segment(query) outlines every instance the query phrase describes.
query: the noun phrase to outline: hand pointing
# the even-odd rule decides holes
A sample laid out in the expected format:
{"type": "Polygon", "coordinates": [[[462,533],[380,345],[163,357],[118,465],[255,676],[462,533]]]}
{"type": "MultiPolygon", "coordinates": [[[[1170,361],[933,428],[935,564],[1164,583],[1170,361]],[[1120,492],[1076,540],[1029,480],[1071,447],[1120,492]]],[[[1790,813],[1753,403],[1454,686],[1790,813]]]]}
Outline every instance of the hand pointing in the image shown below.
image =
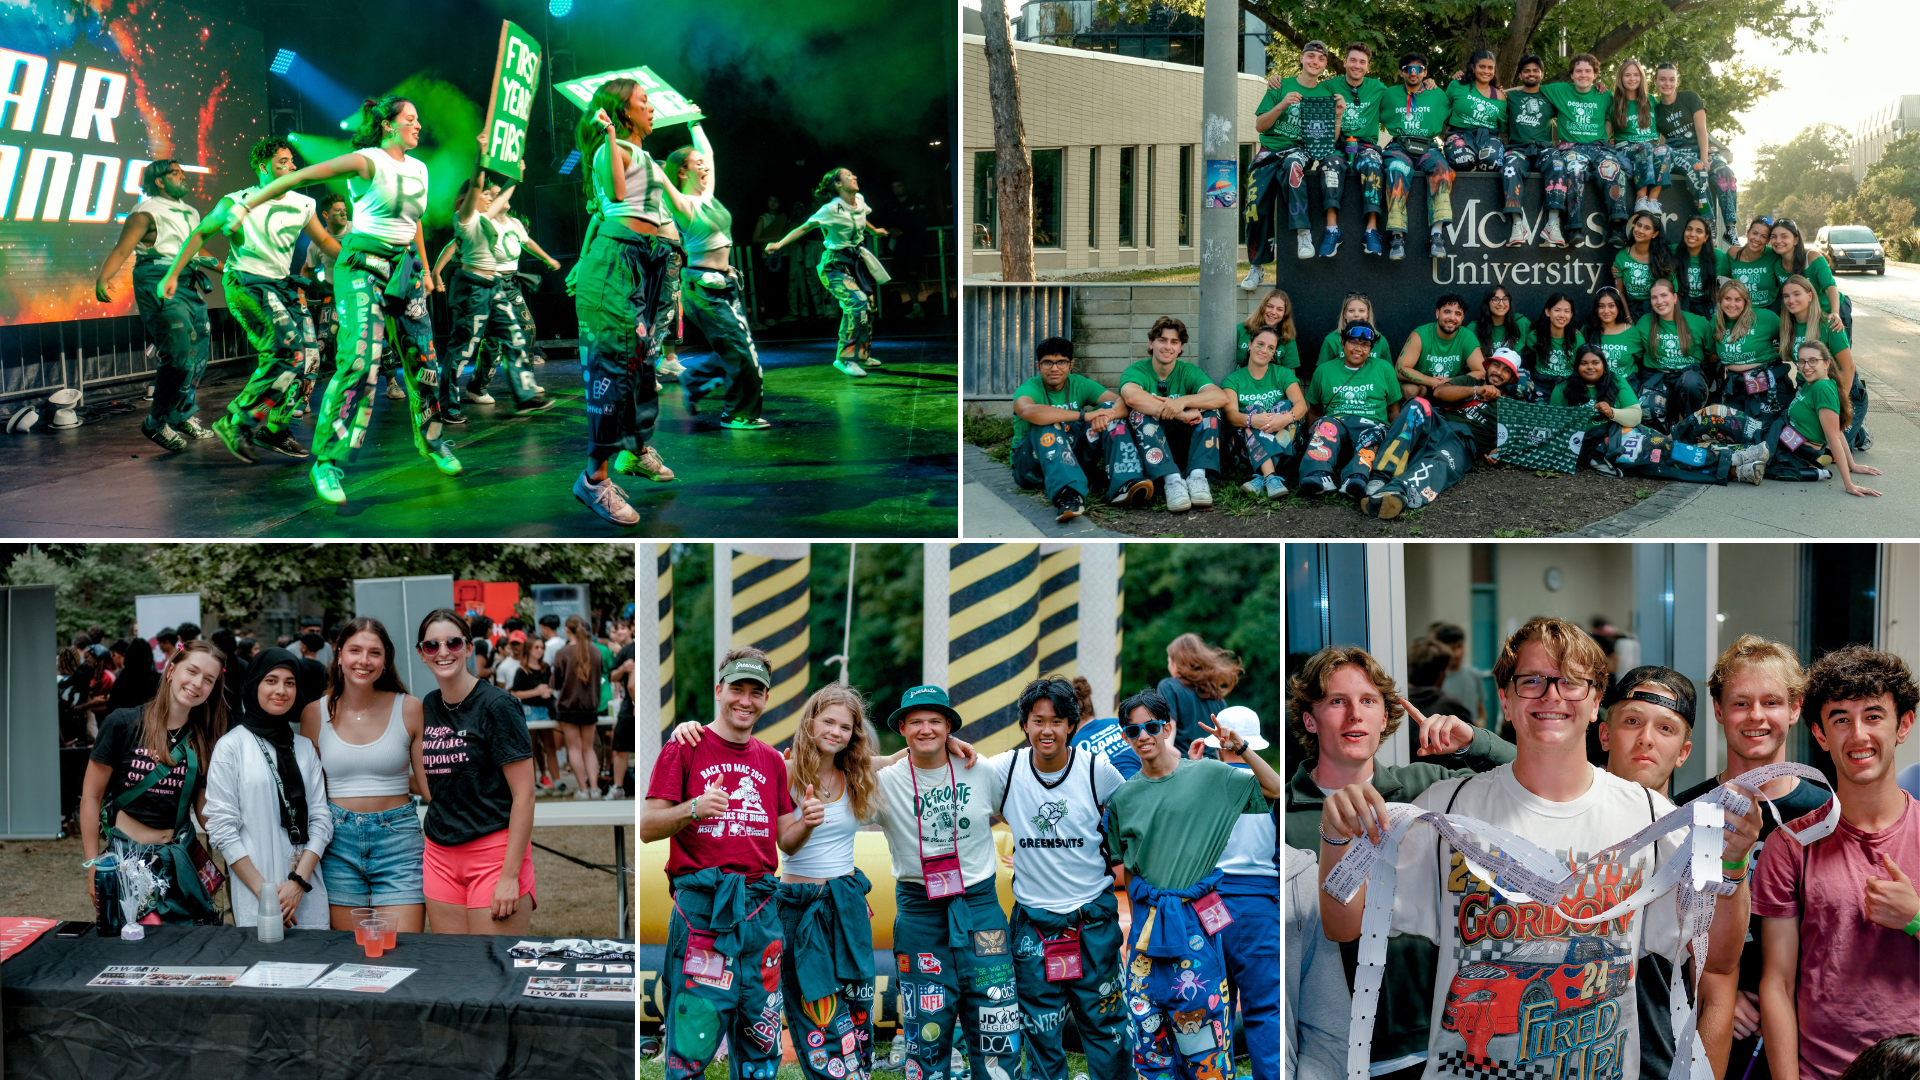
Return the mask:
{"type": "Polygon", "coordinates": [[[1470,747],[1474,733],[1474,726],[1459,717],[1448,715],[1427,717],[1404,696],[1401,701],[1408,716],[1414,720],[1419,728],[1418,755],[1441,755],[1457,753],[1470,747]]]}

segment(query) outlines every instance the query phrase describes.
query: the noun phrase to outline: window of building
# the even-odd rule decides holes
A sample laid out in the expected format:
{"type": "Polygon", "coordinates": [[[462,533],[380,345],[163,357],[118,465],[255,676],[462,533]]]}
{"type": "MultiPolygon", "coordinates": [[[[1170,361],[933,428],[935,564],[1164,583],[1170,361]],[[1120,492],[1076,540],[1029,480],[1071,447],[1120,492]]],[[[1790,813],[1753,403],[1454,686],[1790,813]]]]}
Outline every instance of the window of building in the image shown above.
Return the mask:
{"type": "Polygon", "coordinates": [[[1192,242],[1191,236],[1193,171],[1193,146],[1181,146],[1179,153],[1179,219],[1178,240],[1179,246],[1191,246],[1192,242]]]}
{"type": "Polygon", "coordinates": [[[1032,243],[1035,248],[1060,248],[1064,246],[1062,231],[1062,218],[1063,150],[1059,149],[1032,150],[1032,243]]]}
{"type": "Polygon", "coordinates": [[[1098,194],[1098,171],[1099,151],[1097,147],[1089,148],[1087,179],[1088,205],[1087,232],[1087,244],[1090,249],[1097,249],[1099,245],[1097,228],[1099,203],[1098,194]]]}
{"type": "Polygon", "coordinates": [[[1122,147],[1120,151],[1118,211],[1118,243],[1121,248],[1134,247],[1134,168],[1136,147],[1122,147]]]}
{"type": "Polygon", "coordinates": [[[973,183],[974,187],[972,232],[974,249],[991,249],[996,246],[997,216],[996,151],[979,151],[974,154],[973,183]]]}
{"type": "Polygon", "coordinates": [[[1157,146],[1147,147],[1145,198],[1145,224],[1146,247],[1151,248],[1155,246],[1154,235],[1154,228],[1156,216],[1155,187],[1157,156],[1157,146]]]}

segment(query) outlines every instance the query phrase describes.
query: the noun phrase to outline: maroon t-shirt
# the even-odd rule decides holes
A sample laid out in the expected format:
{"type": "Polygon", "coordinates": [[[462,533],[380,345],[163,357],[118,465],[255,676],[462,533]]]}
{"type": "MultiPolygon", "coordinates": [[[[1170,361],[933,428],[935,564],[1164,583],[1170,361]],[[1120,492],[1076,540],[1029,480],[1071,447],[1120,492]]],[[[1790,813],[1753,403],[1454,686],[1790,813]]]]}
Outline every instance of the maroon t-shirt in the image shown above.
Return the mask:
{"type": "MultiPolygon", "coordinates": [[[[1775,830],[1763,848],[1755,874],[1750,910],[1755,917],[1799,919],[1800,962],[1796,993],[1800,1072],[1804,1080],[1832,1080],[1866,1048],[1889,1035],[1920,1031],[1920,947],[1904,931],[1882,927],[1866,918],[1864,900],[1866,881],[1889,878],[1880,861],[1888,855],[1911,877],[1910,867],[1920,868],[1920,804],[1905,794],[1905,810],[1895,824],[1877,833],[1863,833],[1842,818],[1834,834],[1805,849],[1783,829],[1775,830]]],[[[1787,825],[1802,830],[1827,813],[1825,806],[1787,825]]]]}
{"type": "Polygon", "coordinates": [[[717,781],[729,795],[728,809],[719,816],[690,823],[673,836],[666,871],[670,878],[712,866],[742,874],[774,873],[778,870],[777,818],[794,810],[783,756],[769,745],[756,738],[737,745],[708,730],[693,750],[671,740],[664,745],[652,771],[646,797],[680,803],[699,796],[711,781],[717,781]]]}

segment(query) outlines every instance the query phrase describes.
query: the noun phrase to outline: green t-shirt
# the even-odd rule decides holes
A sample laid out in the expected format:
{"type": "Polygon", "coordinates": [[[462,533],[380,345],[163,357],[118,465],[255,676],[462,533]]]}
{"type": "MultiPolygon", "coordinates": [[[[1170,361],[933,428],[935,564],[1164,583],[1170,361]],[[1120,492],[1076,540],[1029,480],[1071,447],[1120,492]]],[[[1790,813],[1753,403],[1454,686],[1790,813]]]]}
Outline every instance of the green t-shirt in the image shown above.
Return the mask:
{"type": "Polygon", "coordinates": [[[1357,370],[1348,368],[1344,362],[1319,365],[1315,370],[1306,395],[1307,404],[1321,408],[1328,416],[1352,416],[1368,418],[1386,424],[1389,403],[1398,403],[1402,396],[1397,373],[1387,362],[1369,359],[1357,370]]]}
{"type": "Polygon", "coordinates": [[[1397,139],[1418,138],[1435,139],[1443,132],[1451,107],[1446,89],[1438,88],[1410,94],[1403,84],[1388,90],[1381,106],[1383,126],[1397,139]]]}
{"type": "Polygon", "coordinates": [[[1179,891],[1190,887],[1213,872],[1242,814],[1268,814],[1270,807],[1253,772],[1211,759],[1181,759],[1173,773],[1156,779],[1141,773],[1115,790],[1109,803],[1108,836],[1113,857],[1130,871],[1158,888],[1179,891]]]}
{"type": "MultiPolygon", "coordinates": [[[[1830,265],[1824,256],[1810,252],[1808,266],[1801,273],[1814,287],[1817,301],[1823,313],[1831,310],[1827,290],[1836,286],[1837,282],[1830,265]]],[[[1791,275],[1786,271],[1784,264],[1776,264],[1776,290],[1783,285],[1791,275]]]]}
{"type": "MultiPolygon", "coordinates": [[[[1690,255],[1682,249],[1676,255],[1679,265],[1683,297],[1704,297],[1705,282],[1700,260],[1690,255]]],[[[1717,278],[1723,279],[1729,276],[1730,264],[1726,250],[1708,247],[1717,278]]]]}
{"type": "Polygon", "coordinates": [[[1781,264],[1778,254],[1769,247],[1763,249],[1761,254],[1756,260],[1744,261],[1728,253],[1726,268],[1720,272],[1741,282],[1750,292],[1754,308],[1771,307],[1778,298],[1781,281],[1779,274],[1781,264]]]}
{"type": "MultiPolygon", "coordinates": [[[[1301,110],[1297,102],[1281,113],[1272,126],[1260,135],[1261,146],[1274,150],[1282,150],[1302,145],[1301,110]]],[[[1299,92],[1303,98],[1332,96],[1331,80],[1323,79],[1311,89],[1302,85],[1297,77],[1288,77],[1279,88],[1268,88],[1256,110],[1256,114],[1263,114],[1271,110],[1290,93],[1299,92]]]]}
{"type": "MultiPolygon", "coordinates": [[[[1503,346],[1523,354],[1533,341],[1534,333],[1529,317],[1522,315],[1510,315],[1511,326],[1490,325],[1488,339],[1480,343],[1487,357],[1496,349],[1503,346]]],[[[1478,322],[1472,324],[1478,338],[1478,322]]]]}
{"type": "Polygon", "coordinates": [[[1479,129],[1499,132],[1505,124],[1508,110],[1508,101],[1484,96],[1474,84],[1455,81],[1447,84],[1445,88],[1450,105],[1448,126],[1458,129],[1479,129]]]}
{"type": "Polygon", "coordinates": [[[1781,322],[1779,317],[1769,310],[1756,308],[1752,312],[1752,321],[1748,332],[1737,341],[1729,340],[1724,333],[1716,341],[1716,354],[1723,365],[1733,366],[1766,365],[1778,361],[1778,341],[1781,322]]]}
{"type": "Polygon", "coordinates": [[[1630,300],[1648,301],[1653,277],[1650,262],[1636,259],[1630,247],[1620,249],[1616,255],[1613,264],[1623,292],[1630,300]]]}
{"type": "MultiPolygon", "coordinates": [[[[1333,363],[1344,363],[1344,349],[1338,330],[1327,333],[1318,354],[1316,368],[1333,363]]],[[[1391,364],[1392,359],[1385,337],[1377,335],[1369,353],[1369,359],[1377,360],[1391,364]]]]}
{"type": "Polygon", "coordinates": [[[1481,347],[1471,326],[1463,323],[1449,341],[1442,339],[1437,323],[1428,323],[1416,329],[1413,336],[1420,340],[1420,356],[1413,369],[1427,375],[1442,379],[1450,379],[1466,372],[1468,360],[1473,352],[1481,347]]]}
{"type": "Polygon", "coordinates": [[[1599,345],[1607,357],[1609,369],[1624,377],[1631,378],[1640,371],[1640,360],[1645,342],[1645,333],[1639,323],[1622,332],[1602,335],[1599,345]]]}
{"type": "Polygon", "coordinates": [[[1654,110],[1658,133],[1667,139],[1669,144],[1692,148],[1697,152],[1698,136],[1694,128],[1694,113],[1704,111],[1703,102],[1697,94],[1689,90],[1679,90],[1672,103],[1663,103],[1656,94],[1654,101],[1654,110]]]}
{"type": "MultiPolygon", "coordinates": [[[[1840,352],[1850,348],[1850,339],[1844,330],[1833,330],[1828,327],[1823,317],[1818,323],[1818,337],[1827,347],[1830,353],[1837,357],[1840,352]]],[[[1799,342],[1805,338],[1807,329],[1806,324],[1790,317],[1780,318],[1779,332],[1787,336],[1796,350],[1799,342]]]]}
{"type": "Polygon", "coordinates": [[[1153,360],[1134,360],[1120,375],[1121,388],[1131,383],[1150,394],[1157,394],[1163,397],[1183,397],[1189,394],[1196,394],[1214,384],[1198,364],[1190,364],[1183,360],[1175,360],[1165,379],[1153,374],[1153,360]]]}
{"type": "Polygon", "coordinates": [[[1682,371],[1698,366],[1703,360],[1705,347],[1711,336],[1711,326],[1704,317],[1680,310],[1677,315],[1686,320],[1691,347],[1683,352],[1680,347],[1678,329],[1674,322],[1661,319],[1657,331],[1653,325],[1656,316],[1652,313],[1642,317],[1636,325],[1645,340],[1649,342],[1651,355],[1643,354],[1642,367],[1647,370],[1682,371]]]}
{"type": "Polygon", "coordinates": [[[1240,412],[1245,414],[1279,412],[1291,406],[1286,390],[1299,384],[1294,370],[1271,363],[1264,377],[1256,380],[1248,368],[1238,368],[1222,381],[1223,388],[1236,393],[1240,412]]]}
{"type": "Polygon", "coordinates": [[[1333,93],[1346,99],[1348,106],[1341,120],[1342,138],[1349,136],[1371,145],[1377,145],[1381,123],[1381,103],[1389,89],[1380,80],[1370,77],[1363,77],[1360,87],[1353,87],[1343,75],[1330,80],[1323,84],[1331,87],[1333,93]]]}
{"type": "Polygon", "coordinates": [[[1788,422],[1802,437],[1815,444],[1826,444],[1827,438],[1818,413],[1824,409],[1840,415],[1840,402],[1837,383],[1831,378],[1824,378],[1815,382],[1801,386],[1788,408],[1788,422]]]}
{"type": "Polygon", "coordinates": [[[1543,85],[1541,92],[1547,96],[1555,108],[1558,137],[1560,141],[1577,144],[1601,142],[1607,138],[1606,130],[1612,103],[1611,94],[1590,87],[1583,95],[1569,82],[1554,82],[1543,85]]]}
{"type": "Polygon", "coordinates": [[[1624,126],[1614,132],[1618,143],[1644,143],[1658,141],[1662,136],[1657,127],[1657,111],[1650,102],[1645,110],[1643,123],[1641,107],[1629,98],[1624,108],[1624,126]]]}
{"type": "Polygon", "coordinates": [[[1549,146],[1553,143],[1551,125],[1556,114],[1551,100],[1542,92],[1510,89],[1507,96],[1508,134],[1513,146],[1533,145],[1549,146]]]}
{"type": "MultiPolygon", "coordinates": [[[[1610,403],[1615,409],[1628,408],[1639,405],[1639,399],[1625,379],[1610,370],[1607,377],[1614,382],[1610,403]]],[[[1583,392],[1580,397],[1571,396],[1579,389],[1570,381],[1555,386],[1548,403],[1559,408],[1588,402],[1583,392]]],[[[1595,416],[1588,424],[1588,430],[1602,426],[1610,421],[1596,410],[1595,416]]],[[[1594,396],[1598,399],[1604,399],[1609,396],[1603,388],[1594,396]]]]}
{"type": "Polygon", "coordinates": [[[1533,338],[1534,347],[1545,346],[1545,351],[1535,362],[1535,373],[1559,379],[1570,378],[1574,371],[1574,356],[1584,339],[1583,334],[1569,325],[1564,336],[1556,341],[1551,339],[1549,329],[1543,327],[1533,338]]]}
{"type": "MultiPolygon", "coordinates": [[[[1276,365],[1291,369],[1297,369],[1299,362],[1297,339],[1280,343],[1276,348],[1271,362],[1276,365]]],[[[1245,368],[1249,361],[1251,335],[1244,323],[1236,325],[1236,350],[1237,366],[1245,368]]]]}
{"type": "MultiPolygon", "coordinates": [[[[1070,374],[1065,385],[1057,391],[1048,391],[1041,376],[1035,375],[1019,386],[1014,393],[1015,400],[1026,396],[1037,404],[1072,410],[1082,410],[1094,407],[1108,391],[1102,384],[1090,378],[1076,374],[1070,374]]],[[[1016,446],[1024,441],[1032,425],[1016,415],[1013,422],[1013,442],[1016,446]]]]}

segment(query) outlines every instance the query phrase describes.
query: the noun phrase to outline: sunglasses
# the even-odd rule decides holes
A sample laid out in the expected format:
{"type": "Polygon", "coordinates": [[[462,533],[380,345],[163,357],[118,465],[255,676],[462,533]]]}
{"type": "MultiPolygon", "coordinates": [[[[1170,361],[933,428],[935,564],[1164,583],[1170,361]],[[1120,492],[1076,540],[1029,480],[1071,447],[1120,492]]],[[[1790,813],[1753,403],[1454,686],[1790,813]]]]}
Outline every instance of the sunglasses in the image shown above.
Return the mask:
{"type": "Polygon", "coordinates": [[[1171,722],[1156,719],[1142,724],[1126,724],[1122,726],[1123,737],[1129,740],[1139,737],[1143,730],[1148,734],[1157,737],[1165,727],[1169,726],[1171,722]]]}
{"type": "Polygon", "coordinates": [[[1401,72],[1412,73],[1423,73],[1426,69],[1425,65],[1414,64],[1410,64],[1401,67],[1401,72]]]}
{"type": "Polygon", "coordinates": [[[1380,336],[1373,330],[1360,327],[1350,327],[1344,334],[1344,339],[1371,343],[1380,336]]]}
{"type": "Polygon", "coordinates": [[[443,647],[450,652],[457,652],[464,648],[468,642],[464,637],[454,636],[444,639],[431,639],[420,642],[417,647],[422,654],[433,655],[439,653],[443,647]]]}

